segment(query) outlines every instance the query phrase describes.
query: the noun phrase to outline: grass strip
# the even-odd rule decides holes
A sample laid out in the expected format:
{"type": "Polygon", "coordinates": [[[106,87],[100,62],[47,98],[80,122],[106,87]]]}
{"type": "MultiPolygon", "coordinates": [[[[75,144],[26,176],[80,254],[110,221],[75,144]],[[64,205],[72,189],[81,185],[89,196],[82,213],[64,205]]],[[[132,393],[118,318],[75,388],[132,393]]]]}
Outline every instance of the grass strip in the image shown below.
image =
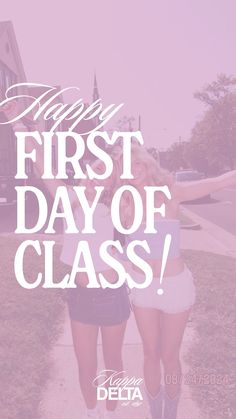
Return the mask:
{"type": "MultiPolygon", "coordinates": [[[[61,292],[57,290],[38,288],[31,290],[24,289],[17,283],[13,270],[15,253],[20,241],[9,238],[0,238],[1,259],[0,274],[0,284],[1,288],[0,297],[0,381],[1,385],[0,402],[1,419],[35,419],[39,418],[38,409],[42,394],[42,390],[50,375],[50,359],[49,352],[59,333],[62,322],[64,305],[61,292]]],[[[38,272],[43,269],[42,259],[33,252],[28,252],[25,267],[26,276],[35,278],[38,272]]],[[[58,264],[55,268],[55,277],[61,278],[63,268],[58,264]]]]}
{"type": "Polygon", "coordinates": [[[191,367],[191,374],[192,379],[191,384],[193,397],[199,405],[202,411],[206,414],[209,419],[223,419],[236,418],[236,312],[235,307],[236,285],[236,259],[229,257],[205,252],[195,251],[185,251],[184,255],[188,264],[194,275],[197,292],[197,297],[192,316],[193,318],[193,324],[197,333],[197,338],[187,355],[187,361],[191,367]]]}

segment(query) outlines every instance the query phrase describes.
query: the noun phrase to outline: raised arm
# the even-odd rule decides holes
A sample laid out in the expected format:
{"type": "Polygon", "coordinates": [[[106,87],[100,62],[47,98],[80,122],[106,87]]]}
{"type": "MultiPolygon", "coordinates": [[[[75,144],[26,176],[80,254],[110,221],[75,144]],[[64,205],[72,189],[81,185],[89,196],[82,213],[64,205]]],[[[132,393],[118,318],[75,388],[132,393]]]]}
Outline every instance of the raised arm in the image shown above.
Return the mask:
{"type": "Polygon", "coordinates": [[[200,198],[204,196],[222,189],[230,187],[236,185],[236,169],[220,176],[212,178],[205,179],[197,181],[187,182],[182,183],[180,182],[176,182],[172,190],[172,197],[180,202],[189,201],[200,198]]]}

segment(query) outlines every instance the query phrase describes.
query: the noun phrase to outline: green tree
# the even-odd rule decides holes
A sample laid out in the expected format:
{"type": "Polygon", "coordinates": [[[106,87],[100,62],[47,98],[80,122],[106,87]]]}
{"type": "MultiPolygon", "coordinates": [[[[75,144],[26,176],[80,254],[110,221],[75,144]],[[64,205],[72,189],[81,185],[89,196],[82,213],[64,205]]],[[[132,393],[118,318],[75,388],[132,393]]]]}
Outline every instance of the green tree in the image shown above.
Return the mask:
{"type": "Polygon", "coordinates": [[[186,158],[190,161],[192,166],[199,170],[199,164],[206,173],[217,173],[226,169],[234,169],[236,162],[236,93],[235,89],[236,85],[236,78],[232,76],[227,76],[222,74],[217,77],[217,80],[207,86],[201,91],[195,93],[194,96],[206,106],[206,111],[201,121],[198,121],[192,131],[190,143],[186,149],[186,158]]]}
{"type": "Polygon", "coordinates": [[[133,126],[135,122],[135,118],[132,116],[123,116],[122,118],[118,120],[117,127],[119,131],[134,131],[133,126]]]}
{"type": "Polygon", "coordinates": [[[185,151],[187,142],[185,141],[177,141],[172,144],[166,151],[160,153],[160,162],[162,166],[172,172],[174,172],[178,170],[188,168],[188,164],[185,155],[185,151]]]}
{"type": "Polygon", "coordinates": [[[147,150],[158,163],[159,161],[159,153],[157,148],[155,147],[151,147],[147,149],[147,150]]]}

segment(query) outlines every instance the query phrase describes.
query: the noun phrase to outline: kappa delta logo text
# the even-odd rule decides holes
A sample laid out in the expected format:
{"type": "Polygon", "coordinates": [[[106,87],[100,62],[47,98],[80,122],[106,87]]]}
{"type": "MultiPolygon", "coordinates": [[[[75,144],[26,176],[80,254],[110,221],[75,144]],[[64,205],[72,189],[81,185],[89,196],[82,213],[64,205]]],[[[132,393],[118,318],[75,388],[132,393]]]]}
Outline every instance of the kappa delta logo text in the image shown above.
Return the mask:
{"type": "Polygon", "coordinates": [[[93,385],[97,388],[97,400],[118,400],[122,402],[121,404],[124,405],[132,404],[133,406],[137,407],[142,404],[143,398],[140,386],[144,383],[142,378],[131,377],[125,376],[125,371],[118,372],[113,370],[102,370],[93,381],[93,385]]]}

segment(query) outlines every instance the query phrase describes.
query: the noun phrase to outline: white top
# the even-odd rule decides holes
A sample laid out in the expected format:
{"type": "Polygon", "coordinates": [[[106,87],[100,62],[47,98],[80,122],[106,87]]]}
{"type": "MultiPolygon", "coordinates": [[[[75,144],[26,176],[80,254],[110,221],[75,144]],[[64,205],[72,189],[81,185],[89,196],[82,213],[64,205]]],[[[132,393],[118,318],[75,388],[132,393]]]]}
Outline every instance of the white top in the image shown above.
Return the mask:
{"type": "MultiPolygon", "coordinates": [[[[104,241],[109,240],[113,240],[113,226],[109,210],[103,203],[98,203],[94,212],[93,226],[96,232],[96,233],[87,234],[81,233],[84,227],[84,213],[82,209],[78,206],[75,211],[75,215],[74,215],[77,228],[80,232],[76,234],[64,234],[64,238],[62,250],[60,260],[67,265],[72,266],[74,261],[75,256],[79,241],[83,240],[87,241],[89,246],[94,265],[95,271],[98,272],[104,271],[109,269],[109,267],[101,258],[99,254],[99,250],[100,246],[104,241]]],[[[77,197],[74,191],[69,191],[69,195],[72,205],[77,197]]],[[[64,221],[64,230],[67,224],[64,221]]]]}

